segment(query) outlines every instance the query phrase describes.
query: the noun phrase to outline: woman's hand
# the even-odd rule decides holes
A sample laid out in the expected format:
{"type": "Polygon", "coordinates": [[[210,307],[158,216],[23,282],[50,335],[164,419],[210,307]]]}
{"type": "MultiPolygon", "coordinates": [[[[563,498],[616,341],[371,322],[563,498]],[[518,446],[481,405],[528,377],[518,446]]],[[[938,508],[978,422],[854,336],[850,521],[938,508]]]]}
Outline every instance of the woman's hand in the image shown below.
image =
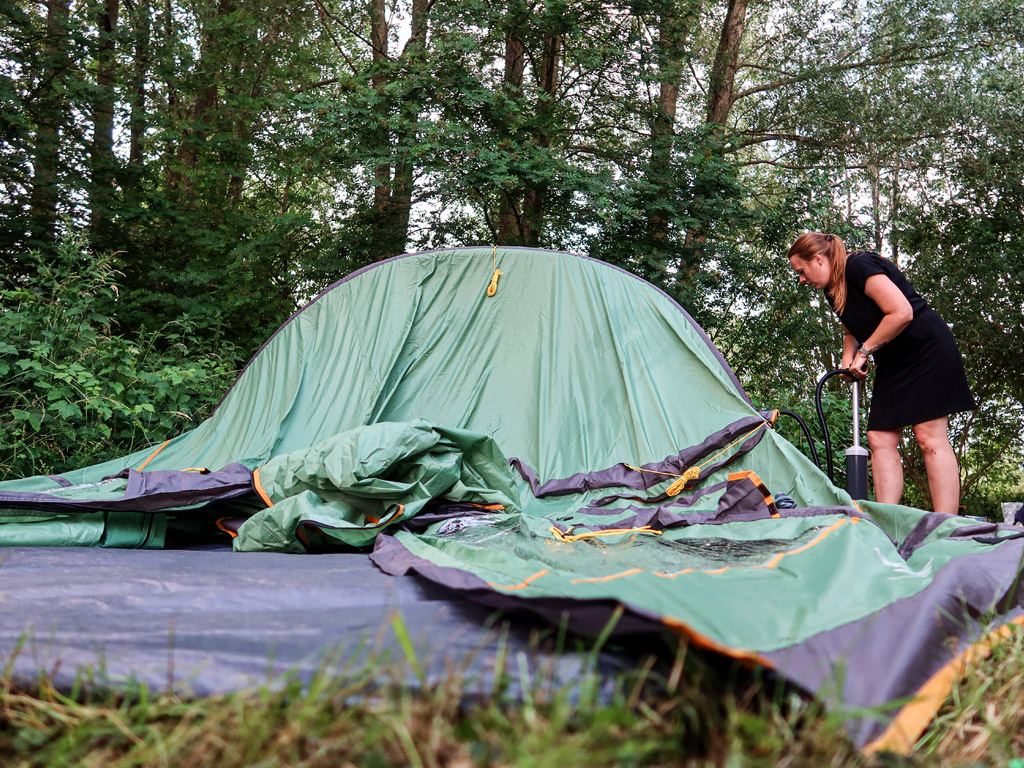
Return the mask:
{"type": "MultiPolygon", "coordinates": [[[[848,370],[851,366],[854,357],[859,346],[859,342],[855,338],[843,324],[844,337],[841,368],[848,370]]],[[[843,373],[840,377],[844,382],[852,382],[854,378],[843,373]]]]}
{"type": "Polygon", "coordinates": [[[858,349],[848,367],[851,375],[859,381],[863,381],[867,375],[867,367],[869,360],[868,355],[862,350],[858,349]]]}

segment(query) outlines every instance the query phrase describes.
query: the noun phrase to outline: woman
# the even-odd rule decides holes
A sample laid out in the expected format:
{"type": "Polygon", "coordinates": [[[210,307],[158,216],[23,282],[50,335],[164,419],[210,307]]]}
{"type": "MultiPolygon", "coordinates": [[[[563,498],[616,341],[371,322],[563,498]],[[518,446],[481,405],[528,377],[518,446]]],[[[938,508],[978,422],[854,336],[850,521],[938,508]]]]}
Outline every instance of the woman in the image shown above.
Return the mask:
{"type": "Polygon", "coordinates": [[[836,235],[811,232],[802,234],[789,249],[788,257],[801,282],[824,291],[829,303],[842,322],[844,333],[842,366],[859,380],[864,380],[871,357],[877,365],[868,424],[868,434],[876,501],[899,504],[903,490],[903,470],[898,448],[903,429],[911,426],[924,458],[934,511],[956,515],[960,496],[959,467],[948,437],[948,415],[976,408],[957,345],[947,325],[916,291],[893,263],[872,252],[848,252],[842,240],[836,235]]]}

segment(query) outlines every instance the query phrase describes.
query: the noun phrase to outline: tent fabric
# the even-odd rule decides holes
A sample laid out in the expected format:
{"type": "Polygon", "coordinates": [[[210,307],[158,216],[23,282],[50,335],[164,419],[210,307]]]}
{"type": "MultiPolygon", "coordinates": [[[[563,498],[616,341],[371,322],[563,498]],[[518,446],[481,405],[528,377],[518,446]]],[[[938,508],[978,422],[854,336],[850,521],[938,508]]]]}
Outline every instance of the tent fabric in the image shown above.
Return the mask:
{"type": "Polygon", "coordinates": [[[258,478],[261,494],[272,506],[252,516],[239,526],[234,548],[239,551],[309,551],[314,531],[326,540],[320,547],[339,543],[354,547],[371,544],[380,530],[416,516],[432,500],[497,507],[512,512],[520,512],[519,495],[509,465],[488,436],[461,430],[450,430],[421,420],[407,423],[388,422],[354,428],[304,450],[297,450],[271,460],[259,468],[258,478]]]}
{"type": "Polygon", "coordinates": [[[986,634],[983,616],[998,628],[1018,620],[1017,575],[1024,544],[1008,526],[981,526],[904,507],[853,501],[772,428],[773,412],[757,411],[711,340],[670,297],[630,273],[582,256],[540,250],[470,248],[410,254],[361,270],[325,291],[282,326],[254,356],[208,421],[162,445],[57,477],[28,478],[0,484],[0,543],[157,547],[217,522],[235,534],[235,550],[265,548],[296,552],[374,544],[373,561],[396,578],[410,573],[484,605],[520,608],[557,621],[563,613],[580,632],[595,631],[622,605],[621,633],[681,634],[710,649],[763,666],[850,714],[850,733],[859,745],[905,749],[924,725],[894,701],[914,696],[954,661],[957,651],[986,634]],[[172,492],[162,501],[121,501],[129,489],[110,483],[162,472],[176,478],[188,467],[233,468],[252,478],[248,493],[207,498],[196,506],[172,492]],[[92,494],[95,505],[38,506],[40,500],[92,494]],[[494,297],[485,292],[496,262],[503,275],[494,297]],[[777,494],[793,498],[796,509],[778,509],[777,494]],[[889,713],[893,721],[863,715],[864,707],[889,713]]]}
{"type": "Polygon", "coordinates": [[[96,509],[147,512],[189,508],[246,495],[252,493],[252,472],[241,464],[233,463],[214,472],[206,469],[140,471],[130,467],[98,481],[75,485],[60,477],[46,477],[56,482],[56,487],[41,491],[0,492],[0,504],[9,503],[14,507],[5,514],[16,515],[19,509],[26,510],[26,516],[31,516],[32,512],[64,513],[76,509],[96,509]]]}

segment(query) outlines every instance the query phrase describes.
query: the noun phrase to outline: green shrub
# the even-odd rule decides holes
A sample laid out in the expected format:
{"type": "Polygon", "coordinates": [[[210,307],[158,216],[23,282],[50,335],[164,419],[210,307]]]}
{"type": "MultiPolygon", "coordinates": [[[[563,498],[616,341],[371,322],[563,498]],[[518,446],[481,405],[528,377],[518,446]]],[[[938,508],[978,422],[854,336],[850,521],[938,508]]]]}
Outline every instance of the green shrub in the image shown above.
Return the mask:
{"type": "Polygon", "coordinates": [[[115,457],[178,434],[203,419],[234,378],[238,361],[235,347],[221,343],[216,351],[194,319],[180,318],[166,324],[160,331],[130,339],[115,334],[116,320],[100,307],[116,306],[119,289],[111,255],[92,255],[81,238],[71,235],[62,242],[55,255],[44,260],[37,253],[28,256],[32,278],[7,282],[0,289],[0,479],[63,471],[115,457]]]}

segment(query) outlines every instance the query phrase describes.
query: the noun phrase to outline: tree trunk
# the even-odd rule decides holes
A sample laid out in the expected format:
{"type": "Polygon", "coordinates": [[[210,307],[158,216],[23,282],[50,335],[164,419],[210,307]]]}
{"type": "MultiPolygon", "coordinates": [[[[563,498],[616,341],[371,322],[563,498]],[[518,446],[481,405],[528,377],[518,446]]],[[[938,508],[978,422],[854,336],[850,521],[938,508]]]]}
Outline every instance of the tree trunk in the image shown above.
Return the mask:
{"type": "MultiPolygon", "coordinates": [[[[195,185],[192,172],[199,167],[200,149],[209,137],[211,126],[218,116],[219,50],[222,44],[217,34],[211,33],[204,29],[201,34],[199,70],[203,74],[206,85],[199,93],[188,113],[177,152],[177,162],[182,171],[174,171],[172,188],[182,193],[181,202],[189,205],[195,185]]],[[[234,11],[234,0],[220,0],[214,13],[216,17],[222,17],[234,11]]]]}
{"type": "Polygon", "coordinates": [[[730,0],[719,43],[713,63],[709,86],[707,123],[717,127],[717,134],[722,135],[735,99],[734,85],[739,63],[739,51],[744,29],[749,0],[730,0]]]}
{"type": "Polygon", "coordinates": [[[150,0],[136,0],[132,13],[133,37],[133,62],[131,80],[130,105],[130,138],[128,163],[130,168],[141,169],[143,162],[143,138],[148,121],[146,116],[147,100],[146,82],[147,82],[151,40],[150,0]]]}
{"type": "Polygon", "coordinates": [[[32,185],[29,197],[29,238],[31,246],[37,247],[51,243],[54,239],[58,200],[57,179],[59,165],[60,130],[65,121],[66,108],[58,84],[64,77],[67,67],[67,26],[70,0],[49,0],[47,4],[46,35],[44,44],[46,53],[35,113],[35,135],[32,185]]]}
{"type": "MultiPolygon", "coordinates": [[[[712,65],[708,89],[708,101],[707,124],[719,144],[725,140],[727,120],[735,100],[735,76],[739,66],[739,52],[745,25],[746,15],[749,0],[728,0],[728,7],[719,42],[712,65]]],[[[707,222],[699,222],[688,229],[684,242],[682,261],[679,272],[679,281],[690,282],[702,265],[707,236],[707,222]]],[[[720,147],[708,150],[709,154],[720,151],[720,147]]]]}
{"type": "MultiPolygon", "coordinates": [[[[662,16],[659,26],[659,74],[660,84],[657,111],[651,122],[651,155],[647,175],[656,202],[665,201],[674,187],[672,154],[679,92],[683,75],[691,56],[690,39],[700,17],[702,0],[684,0],[683,8],[671,8],[662,16]]],[[[655,251],[662,251],[668,247],[669,222],[665,212],[656,207],[647,214],[647,239],[655,251]]]]}
{"type": "MultiPolygon", "coordinates": [[[[502,190],[499,211],[497,241],[502,244],[514,244],[535,247],[539,244],[548,192],[548,184],[543,181],[524,180],[512,189],[502,190]]],[[[534,116],[532,136],[521,138],[530,142],[536,147],[545,149],[551,146],[549,127],[553,114],[559,83],[563,36],[557,32],[548,32],[542,39],[537,56],[533,58],[539,97],[534,116]]],[[[526,46],[514,25],[506,37],[503,89],[512,101],[524,102],[523,86],[526,58],[526,46]]],[[[512,138],[513,143],[520,139],[512,138]]]]}
{"type": "MultiPolygon", "coordinates": [[[[280,0],[269,8],[271,20],[269,28],[264,36],[259,41],[259,46],[263,53],[251,74],[252,81],[248,93],[251,102],[259,103],[259,99],[263,93],[263,86],[274,63],[274,51],[282,30],[282,21],[287,12],[286,0],[280,0]]],[[[238,146],[251,147],[252,127],[254,116],[251,108],[240,108],[235,111],[234,134],[238,146]]],[[[244,192],[244,180],[250,163],[246,162],[246,167],[236,167],[228,182],[227,200],[230,208],[237,209],[241,206],[244,192]]]]}
{"type": "Polygon", "coordinates": [[[900,259],[899,242],[897,235],[897,229],[899,226],[899,221],[901,197],[901,190],[899,180],[899,168],[893,168],[891,172],[892,174],[892,180],[889,235],[893,263],[899,266],[900,259]]]}
{"type": "MultiPolygon", "coordinates": [[[[388,59],[388,26],[385,13],[386,9],[385,0],[370,0],[369,5],[371,34],[372,64],[371,84],[376,91],[382,92],[387,82],[386,68],[388,59]]],[[[374,197],[375,207],[379,216],[384,219],[389,204],[391,191],[390,134],[386,126],[386,115],[377,133],[377,148],[383,157],[377,161],[374,171],[374,197]]]]}
{"type": "MultiPolygon", "coordinates": [[[[172,0],[162,0],[162,35],[158,34],[156,39],[161,50],[157,55],[158,59],[168,59],[168,55],[163,49],[176,39],[177,33],[174,24],[172,0]]],[[[167,191],[173,194],[181,186],[182,175],[175,165],[175,159],[177,152],[174,144],[169,141],[164,143],[162,160],[165,171],[167,191]]],[[[164,67],[165,76],[164,87],[166,94],[166,102],[167,122],[172,127],[176,127],[181,118],[180,111],[180,104],[176,85],[170,73],[171,67],[164,67]]]]}
{"type": "MultiPolygon", "coordinates": [[[[551,146],[551,138],[548,131],[555,103],[560,75],[559,66],[562,50],[562,36],[557,33],[545,36],[539,74],[540,99],[537,109],[538,128],[535,133],[535,145],[545,149],[551,146]]],[[[544,219],[544,210],[548,189],[547,182],[526,183],[523,196],[522,223],[518,239],[528,247],[538,247],[544,219]]]]}
{"type": "MultiPolygon", "coordinates": [[[[385,242],[389,243],[392,254],[382,254],[382,258],[403,251],[407,242],[413,195],[415,168],[407,147],[415,142],[423,96],[421,88],[415,85],[402,102],[403,119],[395,139],[396,152],[391,189],[384,218],[385,242]]],[[[411,36],[402,54],[410,69],[416,70],[422,65],[426,47],[428,27],[427,13],[430,6],[430,0],[413,0],[411,23],[411,36]]],[[[424,74],[416,71],[412,76],[413,82],[424,74]]]]}
{"type": "MultiPolygon", "coordinates": [[[[525,69],[525,46],[517,31],[513,29],[506,34],[504,66],[503,89],[510,99],[519,101],[522,97],[522,87],[525,69]]],[[[519,196],[519,189],[500,191],[501,198],[499,204],[497,243],[502,244],[518,242],[521,225],[521,204],[519,196]]]]}
{"type": "Polygon", "coordinates": [[[881,180],[878,166],[874,158],[865,163],[871,189],[872,213],[874,229],[874,250],[881,254],[883,247],[883,214],[881,206],[881,180]]]}
{"type": "Polygon", "coordinates": [[[373,150],[377,155],[374,167],[374,205],[375,217],[372,223],[373,241],[370,247],[375,260],[383,260],[403,251],[407,245],[414,187],[415,169],[409,148],[416,140],[419,118],[423,108],[424,90],[420,81],[425,75],[424,62],[428,30],[428,14],[432,0],[413,0],[409,39],[395,62],[391,60],[384,0],[370,0],[369,7],[372,57],[371,86],[380,93],[381,114],[378,127],[373,133],[373,150]],[[387,85],[402,85],[402,95],[397,99],[384,95],[387,85]],[[392,109],[397,109],[400,118],[395,125],[392,109]]]}
{"type": "Polygon", "coordinates": [[[114,139],[115,79],[115,42],[114,33],[118,20],[119,0],[104,0],[96,15],[96,23],[98,36],[96,58],[97,67],[96,82],[96,92],[92,112],[93,134],[91,149],[90,226],[94,235],[101,241],[109,227],[111,203],[113,199],[116,161],[113,150],[114,139]]]}

